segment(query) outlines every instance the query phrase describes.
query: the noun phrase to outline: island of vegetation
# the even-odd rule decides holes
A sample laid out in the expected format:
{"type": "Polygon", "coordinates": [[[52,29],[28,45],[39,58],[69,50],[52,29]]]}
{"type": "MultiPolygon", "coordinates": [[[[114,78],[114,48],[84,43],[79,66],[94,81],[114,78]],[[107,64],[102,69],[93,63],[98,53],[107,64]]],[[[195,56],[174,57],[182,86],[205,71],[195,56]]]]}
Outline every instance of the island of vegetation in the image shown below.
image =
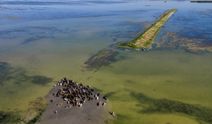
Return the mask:
{"type": "Polygon", "coordinates": [[[159,19],[148,28],[145,32],[141,34],[137,37],[131,41],[126,43],[122,43],[118,46],[120,47],[127,48],[143,48],[143,49],[147,48],[151,48],[153,42],[160,29],[168,20],[176,11],[176,9],[170,9],[168,10],[161,15],[159,19]]]}

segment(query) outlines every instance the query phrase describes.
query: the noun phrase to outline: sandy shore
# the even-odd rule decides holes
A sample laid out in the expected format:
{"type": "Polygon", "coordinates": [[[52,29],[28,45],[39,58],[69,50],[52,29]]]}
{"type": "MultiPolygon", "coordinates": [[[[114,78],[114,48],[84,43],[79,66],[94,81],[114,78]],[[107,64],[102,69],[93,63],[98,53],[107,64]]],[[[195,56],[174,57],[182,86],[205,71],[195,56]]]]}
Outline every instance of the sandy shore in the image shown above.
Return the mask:
{"type": "Polygon", "coordinates": [[[55,95],[61,87],[62,86],[55,86],[49,93],[47,97],[48,103],[46,110],[45,110],[40,118],[39,122],[35,123],[38,124],[103,124],[107,121],[105,120],[111,119],[113,118],[109,111],[108,110],[107,105],[102,105],[103,101],[104,102],[106,103],[105,98],[104,100],[101,94],[100,95],[99,100],[95,99],[88,101],[86,101],[81,107],[77,106],[72,106],[64,101],[63,99],[59,97],[55,97],[55,95]]]}

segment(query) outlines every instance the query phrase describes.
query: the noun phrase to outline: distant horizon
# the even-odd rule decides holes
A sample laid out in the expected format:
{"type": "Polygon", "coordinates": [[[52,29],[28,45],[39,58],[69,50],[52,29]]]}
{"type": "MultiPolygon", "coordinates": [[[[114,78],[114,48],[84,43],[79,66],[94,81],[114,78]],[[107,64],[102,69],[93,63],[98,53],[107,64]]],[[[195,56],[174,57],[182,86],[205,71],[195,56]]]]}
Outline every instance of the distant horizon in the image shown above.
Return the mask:
{"type": "MultiPolygon", "coordinates": [[[[79,2],[86,1],[92,1],[90,2],[94,1],[98,2],[96,1],[105,1],[110,2],[117,1],[115,2],[121,1],[119,2],[123,1],[127,2],[126,1],[130,2],[133,1],[131,2],[138,1],[166,1],[164,0],[1,0],[0,2],[16,2],[14,1],[23,2],[74,2],[81,1],[79,2]]],[[[191,1],[189,0],[167,0],[170,1],[191,1]]]]}

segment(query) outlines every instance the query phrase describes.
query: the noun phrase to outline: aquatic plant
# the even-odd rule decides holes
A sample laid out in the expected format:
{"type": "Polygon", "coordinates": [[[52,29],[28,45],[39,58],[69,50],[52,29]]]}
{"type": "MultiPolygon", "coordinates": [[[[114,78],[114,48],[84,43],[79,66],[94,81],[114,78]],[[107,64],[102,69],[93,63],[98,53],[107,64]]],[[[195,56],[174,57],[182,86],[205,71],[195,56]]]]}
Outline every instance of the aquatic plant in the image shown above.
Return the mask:
{"type": "Polygon", "coordinates": [[[109,92],[104,95],[109,98],[118,92],[113,91],[111,92],[109,92]]]}
{"type": "Polygon", "coordinates": [[[0,62],[0,73],[1,71],[0,76],[0,85],[4,85],[3,84],[6,80],[10,79],[10,75],[9,77],[11,67],[10,67],[8,63],[2,62],[0,62]]]}
{"type": "Polygon", "coordinates": [[[29,107],[28,110],[23,112],[11,111],[8,112],[0,111],[0,124],[35,124],[40,118],[40,117],[45,109],[46,105],[46,100],[43,98],[38,98],[33,101],[29,103],[29,107]]]}
{"type": "Polygon", "coordinates": [[[156,99],[146,96],[145,95],[141,93],[137,93],[131,92],[131,95],[138,100],[140,104],[138,104],[144,108],[139,112],[150,114],[153,113],[179,113],[188,115],[196,119],[200,122],[202,122],[202,121],[207,123],[210,124],[212,123],[212,109],[198,105],[189,104],[178,101],[171,100],[167,99],[156,99]]]}
{"type": "Polygon", "coordinates": [[[21,43],[21,45],[25,45],[31,43],[33,43],[40,40],[45,39],[50,39],[54,38],[54,35],[57,34],[65,33],[66,31],[60,29],[56,27],[47,26],[41,27],[43,26],[27,26],[25,27],[12,29],[1,31],[0,32],[0,36],[1,38],[10,39],[16,39],[14,38],[21,36],[19,35],[23,35],[28,36],[28,37],[24,39],[21,43]],[[49,33],[46,33],[47,32],[49,33]]]}
{"type": "Polygon", "coordinates": [[[157,46],[157,48],[169,48],[170,50],[170,48],[174,49],[172,48],[182,49],[186,51],[187,52],[193,53],[197,53],[212,52],[212,47],[211,45],[205,44],[202,42],[202,39],[193,38],[189,38],[182,36],[180,36],[180,35],[173,32],[168,32],[166,33],[162,36],[158,42],[156,42],[157,46]]]}
{"type": "Polygon", "coordinates": [[[11,66],[9,63],[4,62],[0,62],[0,85],[4,85],[6,82],[10,81],[15,84],[19,84],[18,85],[25,83],[23,82],[28,82],[28,81],[38,85],[45,85],[51,82],[53,80],[50,78],[45,76],[39,75],[32,75],[32,76],[27,74],[26,70],[22,69],[24,68],[19,68],[11,66]]]}
{"type": "Polygon", "coordinates": [[[135,44],[131,42],[129,42],[125,43],[127,42],[118,44],[119,47],[122,48],[138,48],[135,44]]]}
{"type": "Polygon", "coordinates": [[[104,49],[100,51],[99,52],[92,56],[85,62],[86,66],[86,68],[91,69],[98,69],[103,66],[108,65],[113,62],[117,61],[118,59],[118,51],[117,51],[113,49],[104,49]]]}
{"type": "Polygon", "coordinates": [[[35,100],[30,102],[29,104],[29,108],[28,109],[25,113],[24,117],[23,118],[25,123],[28,124],[34,124],[39,121],[40,118],[43,112],[44,112],[47,105],[47,100],[46,102],[45,98],[40,97],[36,99],[35,100]]]}
{"type": "Polygon", "coordinates": [[[21,43],[22,45],[30,43],[44,39],[48,39],[53,37],[47,36],[43,36],[39,35],[41,36],[34,36],[33,38],[33,36],[26,39],[21,43]]]}
{"type": "Polygon", "coordinates": [[[22,121],[19,115],[14,113],[15,112],[6,112],[0,111],[0,124],[16,124],[22,121]]]}
{"type": "Polygon", "coordinates": [[[44,76],[38,75],[34,75],[36,76],[30,76],[32,83],[40,85],[45,85],[51,82],[52,80],[52,78],[49,78],[44,76]]]}

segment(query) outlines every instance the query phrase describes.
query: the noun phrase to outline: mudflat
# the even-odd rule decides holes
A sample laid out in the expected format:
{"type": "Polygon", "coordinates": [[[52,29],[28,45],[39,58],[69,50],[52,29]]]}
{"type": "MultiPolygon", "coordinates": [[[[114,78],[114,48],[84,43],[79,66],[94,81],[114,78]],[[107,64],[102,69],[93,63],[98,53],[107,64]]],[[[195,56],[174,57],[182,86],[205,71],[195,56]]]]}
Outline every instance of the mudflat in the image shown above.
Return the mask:
{"type": "Polygon", "coordinates": [[[51,90],[47,96],[48,103],[47,107],[41,116],[39,121],[35,124],[61,124],[59,123],[66,124],[104,124],[108,119],[112,118],[112,116],[108,110],[107,106],[106,105],[106,101],[103,97],[103,96],[99,94],[97,99],[96,97],[95,99],[96,94],[98,94],[97,91],[93,90],[92,97],[94,96],[95,97],[90,100],[86,100],[81,104],[77,102],[78,103],[66,102],[69,100],[59,97],[61,96],[56,96],[58,95],[58,91],[60,91],[63,86],[56,85],[52,90],[51,90]]]}

